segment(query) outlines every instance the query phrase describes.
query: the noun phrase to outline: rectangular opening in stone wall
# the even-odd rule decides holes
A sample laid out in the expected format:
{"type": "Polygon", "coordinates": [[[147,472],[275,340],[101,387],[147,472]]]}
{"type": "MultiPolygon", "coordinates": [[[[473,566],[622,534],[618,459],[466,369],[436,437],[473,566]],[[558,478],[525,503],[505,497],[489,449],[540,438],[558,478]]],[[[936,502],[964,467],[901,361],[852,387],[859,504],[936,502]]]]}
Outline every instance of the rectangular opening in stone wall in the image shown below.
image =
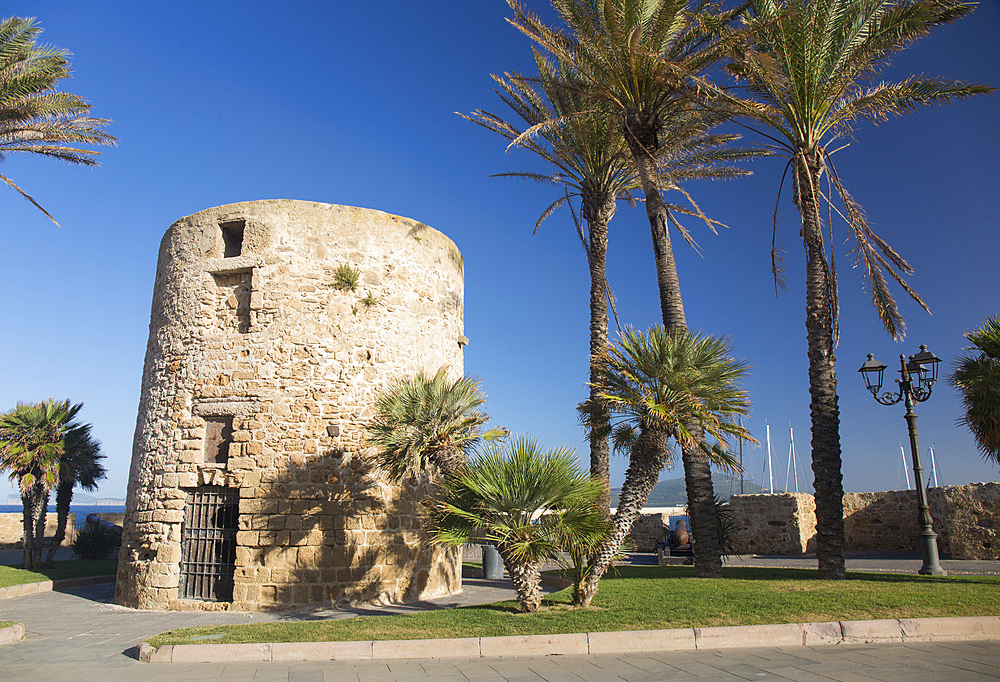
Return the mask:
{"type": "Polygon", "coordinates": [[[228,258],[242,255],[243,240],[245,227],[245,220],[234,220],[220,223],[224,245],[224,252],[223,257],[228,258]]]}
{"type": "Polygon", "coordinates": [[[233,426],[233,417],[229,416],[205,417],[204,459],[205,463],[216,464],[227,464],[229,456],[229,447],[232,442],[233,426]]]}
{"type": "Polygon", "coordinates": [[[188,492],[185,507],[185,516],[181,531],[180,598],[225,602],[231,602],[233,598],[239,499],[237,489],[218,486],[203,486],[188,492]]]}
{"type": "Polygon", "coordinates": [[[229,272],[211,273],[216,286],[214,300],[215,315],[213,323],[225,330],[236,330],[241,333],[249,333],[250,325],[251,271],[248,269],[229,272]]]}

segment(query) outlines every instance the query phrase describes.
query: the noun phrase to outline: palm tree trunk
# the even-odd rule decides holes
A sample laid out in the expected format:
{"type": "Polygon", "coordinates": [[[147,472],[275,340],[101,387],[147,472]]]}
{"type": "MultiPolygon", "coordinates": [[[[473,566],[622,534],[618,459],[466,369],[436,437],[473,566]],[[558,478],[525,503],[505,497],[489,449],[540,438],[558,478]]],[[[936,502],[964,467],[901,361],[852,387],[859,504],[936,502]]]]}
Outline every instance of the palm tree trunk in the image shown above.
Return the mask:
{"type": "MultiPolygon", "coordinates": [[[[608,237],[608,225],[616,209],[616,200],[612,197],[599,205],[591,206],[589,201],[584,201],[583,216],[589,226],[588,261],[591,281],[590,294],[590,357],[592,358],[608,345],[608,289],[606,279],[606,264],[608,237]]],[[[596,369],[591,362],[588,413],[591,477],[599,481],[604,488],[599,503],[606,513],[610,512],[609,433],[609,415],[599,399],[599,390],[596,386],[596,369]]]]}
{"type": "MultiPolygon", "coordinates": [[[[667,331],[688,331],[669,232],[666,207],[658,184],[656,162],[651,151],[656,149],[656,133],[652,126],[643,127],[633,120],[626,128],[626,138],[643,188],[647,213],[650,223],[655,258],[663,324],[667,331]]],[[[696,444],[683,449],[683,461],[692,533],[695,540],[693,547],[696,577],[721,577],[722,560],[718,544],[714,505],[714,491],[711,476],[711,466],[706,454],[696,444]]],[[[688,424],[697,442],[705,440],[699,425],[688,424]]]]}
{"type": "Polygon", "coordinates": [[[641,512],[669,457],[668,440],[666,435],[644,428],[630,460],[616,513],[612,518],[611,531],[592,556],[590,569],[581,586],[574,590],[574,604],[582,606],[589,606],[598,589],[599,581],[620,550],[621,546],[641,512]]]}
{"type": "Polygon", "coordinates": [[[33,505],[31,499],[30,489],[21,488],[23,535],[22,560],[22,568],[27,569],[32,568],[32,552],[34,533],[34,526],[33,505]]]}
{"type": "Polygon", "coordinates": [[[35,507],[33,511],[34,516],[35,530],[32,549],[32,568],[39,568],[42,566],[41,559],[44,546],[44,540],[47,516],[47,507],[49,495],[48,489],[41,482],[35,485],[36,490],[35,497],[33,501],[35,507]]]}
{"type": "Polygon", "coordinates": [[[667,331],[687,330],[686,320],[675,262],[669,233],[666,206],[661,193],[657,178],[656,162],[650,150],[655,148],[655,135],[644,135],[640,132],[639,136],[627,135],[628,144],[643,188],[647,215],[650,223],[663,325],[667,331]]]}
{"type": "Polygon", "coordinates": [[[447,478],[460,474],[466,469],[466,460],[464,452],[460,448],[454,447],[448,447],[437,450],[434,455],[434,462],[441,474],[447,478]]]}
{"type": "Polygon", "coordinates": [[[535,613],[541,605],[540,576],[538,565],[515,556],[511,547],[505,543],[498,543],[496,547],[502,558],[513,583],[518,601],[523,612],[535,613]]]}
{"type": "Polygon", "coordinates": [[[830,292],[832,284],[823,249],[822,224],[820,214],[819,190],[823,167],[819,151],[815,149],[800,149],[796,155],[796,188],[807,254],[806,273],[806,322],[809,371],[812,465],[814,475],[817,527],[817,553],[819,578],[843,579],[845,575],[843,492],[839,430],[839,414],[830,292]]]}
{"type": "Polygon", "coordinates": [[[48,492],[41,482],[37,482],[22,490],[23,527],[24,531],[23,566],[26,569],[41,567],[41,556],[44,537],[48,492]]]}
{"type": "Polygon", "coordinates": [[[71,480],[68,481],[60,481],[57,490],[56,498],[57,516],[57,527],[50,546],[44,565],[47,567],[53,567],[55,555],[65,537],[69,511],[72,499],[75,481],[71,480]]]}

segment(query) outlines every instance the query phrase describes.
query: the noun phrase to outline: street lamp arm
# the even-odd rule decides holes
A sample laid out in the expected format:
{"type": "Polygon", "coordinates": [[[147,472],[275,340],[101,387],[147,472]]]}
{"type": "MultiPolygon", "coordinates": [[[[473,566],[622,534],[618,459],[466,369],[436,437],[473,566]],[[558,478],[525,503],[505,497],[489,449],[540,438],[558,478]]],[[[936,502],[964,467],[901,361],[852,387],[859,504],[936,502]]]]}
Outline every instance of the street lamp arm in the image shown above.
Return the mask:
{"type": "Polygon", "coordinates": [[[891,392],[887,391],[878,396],[877,391],[872,391],[872,394],[875,400],[880,403],[887,406],[895,404],[899,402],[904,398],[902,390],[901,392],[895,394],[891,392]]]}

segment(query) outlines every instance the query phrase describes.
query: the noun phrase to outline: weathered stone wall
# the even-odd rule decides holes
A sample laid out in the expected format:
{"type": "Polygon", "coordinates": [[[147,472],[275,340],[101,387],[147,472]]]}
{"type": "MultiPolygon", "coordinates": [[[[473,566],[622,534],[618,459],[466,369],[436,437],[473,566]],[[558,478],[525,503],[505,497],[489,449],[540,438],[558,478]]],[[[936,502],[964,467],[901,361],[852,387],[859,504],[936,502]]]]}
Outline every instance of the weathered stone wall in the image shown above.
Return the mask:
{"type": "Polygon", "coordinates": [[[429,480],[413,478],[402,488],[389,484],[374,472],[364,433],[378,392],[396,380],[446,367],[452,379],[462,374],[464,272],[461,255],[449,238],[424,224],[378,211],[298,201],[275,200],[233,204],[203,211],[175,222],[164,236],[160,250],[132,462],[115,601],[138,608],[217,608],[254,609],[301,603],[413,599],[451,593],[460,588],[459,552],[432,547],[422,531],[422,501],[427,500],[429,480]],[[185,504],[198,486],[222,486],[239,491],[235,584],[231,605],[180,599],[179,589],[185,504]],[[341,264],[360,270],[358,290],[349,293],[329,286],[341,264]],[[231,419],[227,457],[209,442],[227,419],[231,419]],[[233,225],[243,227],[240,254],[226,255],[233,225]]]}
{"type": "Polygon", "coordinates": [[[629,541],[636,552],[654,552],[656,543],[665,542],[669,533],[669,527],[670,515],[661,513],[641,514],[635,521],[629,535],[629,541]]]}
{"type": "Polygon", "coordinates": [[[729,505],[739,530],[737,538],[737,553],[761,554],[802,554],[814,550],[815,524],[815,503],[812,495],[805,493],[785,493],[781,494],[734,495],[730,498],[729,505]]]}
{"type": "MultiPolygon", "coordinates": [[[[956,559],[1000,559],[1000,482],[929,488],[928,500],[940,554],[956,559]]],[[[734,496],[730,503],[742,530],[740,552],[764,554],[799,554],[815,551],[815,505],[811,494],[799,494],[734,496]],[[797,502],[790,499],[794,495],[797,502]]],[[[845,538],[847,550],[919,551],[916,491],[886,491],[871,493],[844,493],[845,538]]]]}
{"type": "MultiPolygon", "coordinates": [[[[0,545],[22,545],[24,537],[22,513],[15,512],[11,513],[0,513],[0,545]]],[[[75,541],[75,513],[69,513],[67,522],[66,535],[60,546],[69,546],[75,541]]],[[[45,535],[48,540],[55,534],[57,523],[57,517],[55,513],[49,512],[46,518],[46,525],[45,535]]]]}

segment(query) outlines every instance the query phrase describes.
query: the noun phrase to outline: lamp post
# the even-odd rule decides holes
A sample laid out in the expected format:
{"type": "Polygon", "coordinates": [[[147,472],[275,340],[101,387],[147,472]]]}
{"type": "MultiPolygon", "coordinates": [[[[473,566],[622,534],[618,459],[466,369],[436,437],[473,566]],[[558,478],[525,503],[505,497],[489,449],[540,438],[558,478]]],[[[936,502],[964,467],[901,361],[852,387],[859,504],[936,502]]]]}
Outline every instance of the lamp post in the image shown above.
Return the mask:
{"type": "Polygon", "coordinates": [[[858,371],[862,374],[866,386],[878,403],[889,406],[904,400],[906,410],[905,417],[908,427],[910,446],[918,499],[918,519],[921,529],[919,534],[923,563],[918,572],[923,575],[947,575],[939,564],[937,538],[932,528],[932,520],[929,509],[925,485],[922,476],[922,469],[916,422],[917,416],[913,409],[916,402],[923,402],[929,398],[937,378],[939,358],[929,351],[926,345],[921,345],[918,353],[909,357],[909,363],[900,355],[900,379],[895,380],[899,387],[897,394],[890,391],[880,394],[885,366],[876,360],[873,354],[868,354],[867,359],[858,371]]]}

